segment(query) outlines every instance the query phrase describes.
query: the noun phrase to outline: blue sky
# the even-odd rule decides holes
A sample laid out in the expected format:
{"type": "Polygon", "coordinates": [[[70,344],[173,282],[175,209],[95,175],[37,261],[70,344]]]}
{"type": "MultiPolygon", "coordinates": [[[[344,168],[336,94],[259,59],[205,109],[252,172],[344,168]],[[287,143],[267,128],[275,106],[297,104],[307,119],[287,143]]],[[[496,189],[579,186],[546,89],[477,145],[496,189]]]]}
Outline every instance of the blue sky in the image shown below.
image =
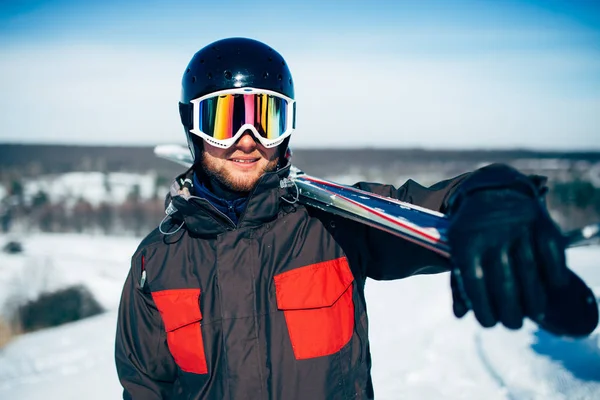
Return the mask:
{"type": "Polygon", "coordinates": [[[298,129],[292,141],[294,146],[476,148],[600,149],[600,2],[596,1],[297,1],[103,1],[26,1],[2,1],[0,9],[0,142],[29,142],[107,144],[133,144],[182,143],[184,138],[177,111],[181,74],[194,52],[212,41],[231,36],[252,37],[269,43],[286,58],[294,76],[298,105],[298,129]]]}

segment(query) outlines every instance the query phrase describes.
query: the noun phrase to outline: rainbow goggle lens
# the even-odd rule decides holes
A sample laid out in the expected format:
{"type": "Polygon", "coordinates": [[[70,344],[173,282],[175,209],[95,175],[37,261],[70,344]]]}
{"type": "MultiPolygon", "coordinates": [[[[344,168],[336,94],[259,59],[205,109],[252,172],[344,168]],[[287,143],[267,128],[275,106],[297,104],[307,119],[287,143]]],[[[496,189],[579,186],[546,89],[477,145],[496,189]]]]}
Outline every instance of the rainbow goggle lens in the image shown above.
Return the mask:
{"type": "Polygon", "coordinates": [[[295,101],[279,93],[271,91],[246,87],[237,89],[230,89],[217,92],[192,100],[193,110],[193,125],[190,132],[201,137],[211,145],[222,148],[227,148],[234,144],[246,130],[250,130],[263,146],[269,148],[277,146],[295,130],[295,101]]]}

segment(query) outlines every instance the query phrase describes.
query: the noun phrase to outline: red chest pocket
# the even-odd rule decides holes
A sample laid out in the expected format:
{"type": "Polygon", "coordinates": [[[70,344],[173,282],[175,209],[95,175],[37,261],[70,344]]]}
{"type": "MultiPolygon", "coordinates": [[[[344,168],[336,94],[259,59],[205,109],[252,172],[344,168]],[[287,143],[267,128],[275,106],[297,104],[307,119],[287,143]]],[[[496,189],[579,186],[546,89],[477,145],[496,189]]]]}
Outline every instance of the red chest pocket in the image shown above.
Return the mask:
{"type": "Polygon", "coordinates": [[[200,289],[174,289],[155,292],[151,295],[161,315],[166,330],[169,349],[175,361],[183,371],[199,374],[204,374],[208,373],[201,329],[201,323],[202,317],[199,304],[200,296],[200,289]]]}
{"type": "Polygon", "coordinates": [[[296,359],[304,359],[330,355],[339,351],[350,341],[354,328],[354,306],[352,296],[354,279],[345,256],[337,259],[309,265],[274,276],[278,309],[284,312],[290,338],[296,359]]]}

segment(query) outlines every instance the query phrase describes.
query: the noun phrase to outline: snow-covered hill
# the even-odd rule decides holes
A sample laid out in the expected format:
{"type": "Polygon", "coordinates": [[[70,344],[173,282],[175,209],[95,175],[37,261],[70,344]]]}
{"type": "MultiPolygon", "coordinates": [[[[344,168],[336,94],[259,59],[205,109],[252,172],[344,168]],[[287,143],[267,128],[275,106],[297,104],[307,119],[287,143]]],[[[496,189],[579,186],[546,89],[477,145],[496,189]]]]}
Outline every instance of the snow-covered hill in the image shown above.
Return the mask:
{"type": "MultiPolygon", "coordinates": [[[[452,315],[447,275],[417,277],[397,282],[367,282],[367,294],[369,308],[374,382],[377,399],[498,399],[600,399],[600,331],[585,340],[558,339],[538,330],[533,324],[528,324],[520,331],[512,332],[499,327],[488,330],[480,329],[472,317],[457,321],[452,315]]],[[[25,252],[20,255],[0,254],[0,301],[16,295],[31,297],[41,290],[55,288],[78,282],[86,284],[109,311],[103,315],[59,327],[21,336],[0,351],[0,399],[120,399],[120,389],[113,362],[113,347],[117,305],[122,284],[129,267],[129,258],[138,244],[139,239],[68,235],[36,235],[24,240],[25,252]]],[[[580,248],[569,252],[570,265],[600,294],[600,248],[580,248]]],[[[8,238],[0,236],[0,245],[8,238]]]]}

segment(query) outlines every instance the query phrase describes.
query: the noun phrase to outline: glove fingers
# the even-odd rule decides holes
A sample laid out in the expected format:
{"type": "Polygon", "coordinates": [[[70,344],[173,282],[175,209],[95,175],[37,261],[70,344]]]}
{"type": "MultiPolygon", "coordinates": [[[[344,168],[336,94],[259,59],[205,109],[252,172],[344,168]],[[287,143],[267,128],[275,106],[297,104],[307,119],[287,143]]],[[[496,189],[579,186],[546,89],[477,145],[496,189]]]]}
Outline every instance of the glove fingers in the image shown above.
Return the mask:
{"type": "Polygon", "coordinates": [[[486,267],[486,279],[488,291],[490,295],[490,301],[498,320],[509,329],[517,329],[522,326],[523,312],[520,302],[518,286],[516,282],[508,251],[508,247],[504,247],[499,250],[493,250],[487,253],[484,259],[486,267]]]}
{"type": "Polygon", "coordinates": [[[548,219],[543,219],[536,225],[536,236],[535,240],[536,258],[541,265],[542,277],[551,287],[559,287],[568,283],[568,272],[566,267],[565,250],[565,246],[564,239],[558,228],[548,219]]]}
{"type": "Polygon", "coordinates": [[[475,315],[480,324],[485,327],[491,327],[495,325],[497,321],[491,306],[485,281],[484,271],[481,264],[481,253],[472,249],[480,249],[482,246],[474,242],[469,248],[461,251],[454,263],[461,269],[465,292],[470,302],[475,315]]]}
{"type": "Polygon", "coordinates": [[[465,293],[464,284],[462,280],[462,276],[458,268],[454,268],[451,272],[451,284],[453,303],[453,310],[454,314],[457,318],[461,318],[469,311],[470,307],[470,303],[465,293]]]}
{"type": "Polygon", "coordinates": [[[525,315],[538,322],[543,316],[546,304],[546,294],[543,288],[540,278],[539,268],[536,264],[533,243],[531,236],[529,232],[525,232],[522,238],[514,243],[510,253],[512,260],[516,277],[519,283],[521,298],[525,315]]]}

